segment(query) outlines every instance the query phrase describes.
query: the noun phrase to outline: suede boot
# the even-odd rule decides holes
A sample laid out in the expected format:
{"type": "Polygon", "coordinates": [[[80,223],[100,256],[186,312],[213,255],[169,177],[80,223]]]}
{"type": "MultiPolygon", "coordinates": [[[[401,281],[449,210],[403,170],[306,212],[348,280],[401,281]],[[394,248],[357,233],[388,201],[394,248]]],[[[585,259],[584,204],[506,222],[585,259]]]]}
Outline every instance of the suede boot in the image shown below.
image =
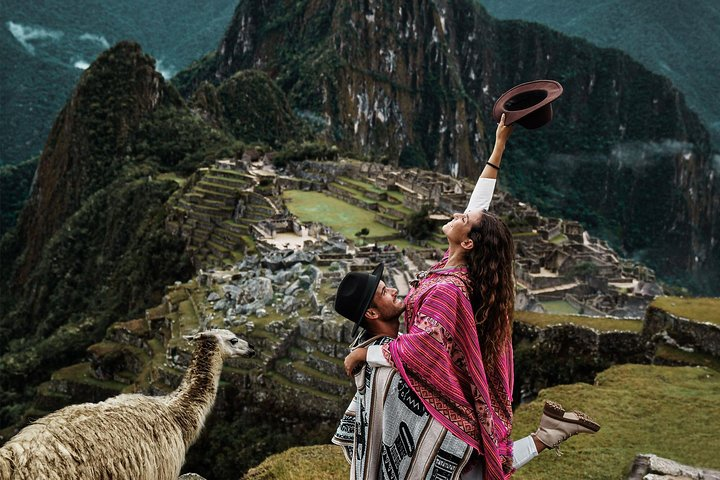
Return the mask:
{"type": "Polygon", "coordinates": [[[562,405],[551,401],[546,401],[538,430],[532,435],[536,438],[550,449],[557,447],[561,443],[574,435],[581,433],[595,433],[600,429],[600,425],[593,420],[586,414],[578,411],[566,412],[562,405]]]}

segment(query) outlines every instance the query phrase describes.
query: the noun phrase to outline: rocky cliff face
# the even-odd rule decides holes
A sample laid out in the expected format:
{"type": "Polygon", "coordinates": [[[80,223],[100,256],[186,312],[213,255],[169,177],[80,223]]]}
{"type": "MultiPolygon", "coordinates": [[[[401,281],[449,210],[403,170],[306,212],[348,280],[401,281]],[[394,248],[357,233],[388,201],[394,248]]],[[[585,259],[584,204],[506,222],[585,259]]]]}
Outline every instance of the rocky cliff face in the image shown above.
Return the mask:
{"type": "Polygon", "coordinates": [[[323,0],[288,1],[242,0],[217,52],[184,78],[188,92],[204,78],[218,82],[245,68],[258,68],[267,71],[289,95],[294,107],[325,130],[325,135],[346,148],[382,155],[403,165],[420,165],[461,176],[477,174],[490,146],[493,124],[489,116],[493,103],[503,91],[520,82],[538,78],[555,78],[565,86],[565,94],[556,104],[556,120],[540,132],[517,132],[512,140],[505,177],[513,192],[551,212],[581,220],[588,228],[654,265],[665,278],[695,282],[692,286],[714,292],[720,282],[720,244],[717,240],[720,199],[708,134],[668,80],[653,74],[619,51],[600,49],[534,24],[494,20],[472,1],[366,1],[330,2],[323,0]]]}

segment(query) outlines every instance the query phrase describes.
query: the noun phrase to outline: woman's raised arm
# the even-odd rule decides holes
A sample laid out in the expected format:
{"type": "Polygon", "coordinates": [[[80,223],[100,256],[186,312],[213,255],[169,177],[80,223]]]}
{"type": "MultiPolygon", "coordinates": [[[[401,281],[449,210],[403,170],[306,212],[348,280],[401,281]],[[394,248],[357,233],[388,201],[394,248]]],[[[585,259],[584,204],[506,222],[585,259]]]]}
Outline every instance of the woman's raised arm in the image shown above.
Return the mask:
{"type": "Polygon", "coordinates": [[[503,113],[497,128],[495,144],[491,155],[482,171],[471,197],[465,212],[482,209],[487,210],[491,202],[497,176],[502,160],[503,155],[507,141],[514,127],[504,125],[505,117],[503,113]]]}

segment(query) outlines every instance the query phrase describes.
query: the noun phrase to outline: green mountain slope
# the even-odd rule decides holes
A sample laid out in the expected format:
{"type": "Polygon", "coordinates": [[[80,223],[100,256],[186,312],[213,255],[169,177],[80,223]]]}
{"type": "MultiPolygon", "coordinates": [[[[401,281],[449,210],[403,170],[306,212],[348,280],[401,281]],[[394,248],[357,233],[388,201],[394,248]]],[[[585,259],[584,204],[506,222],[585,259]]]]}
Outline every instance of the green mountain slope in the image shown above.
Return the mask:
{"type": "Polygon", "coordinates": [[[598,46],[618,48],[639,61],[651,71],[670,78],[675,86],[685,95],[688,105],[699,114],[710,131],[716,148],[720,148],[720,97],[714,90],[720,75],[720,64],[716,59],[720,58],[720,5],[714,0],[703,0],[692,2],[628,0],[614,0],[599,2],[584,0],[570,2],[510,0],[478,0],[492,16],[502,19],[516,19],[541,23],[565,34],[584,38],[598,46]]]}

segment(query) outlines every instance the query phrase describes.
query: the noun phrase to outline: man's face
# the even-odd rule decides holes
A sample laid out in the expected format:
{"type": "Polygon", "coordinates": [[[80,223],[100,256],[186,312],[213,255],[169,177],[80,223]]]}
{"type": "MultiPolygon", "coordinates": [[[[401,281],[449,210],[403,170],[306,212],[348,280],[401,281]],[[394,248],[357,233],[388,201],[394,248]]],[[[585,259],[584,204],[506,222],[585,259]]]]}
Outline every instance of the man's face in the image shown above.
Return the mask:
{"type": "Polygon", "coordinates": [[[372,307],[378,314],[380,321],[386,322],[397,319],[403,312],[405,308],[403,300],[398,297],[398,289],[387,287],[384,281],[380,281],[377,288],[372,301],[372,307]]]}

